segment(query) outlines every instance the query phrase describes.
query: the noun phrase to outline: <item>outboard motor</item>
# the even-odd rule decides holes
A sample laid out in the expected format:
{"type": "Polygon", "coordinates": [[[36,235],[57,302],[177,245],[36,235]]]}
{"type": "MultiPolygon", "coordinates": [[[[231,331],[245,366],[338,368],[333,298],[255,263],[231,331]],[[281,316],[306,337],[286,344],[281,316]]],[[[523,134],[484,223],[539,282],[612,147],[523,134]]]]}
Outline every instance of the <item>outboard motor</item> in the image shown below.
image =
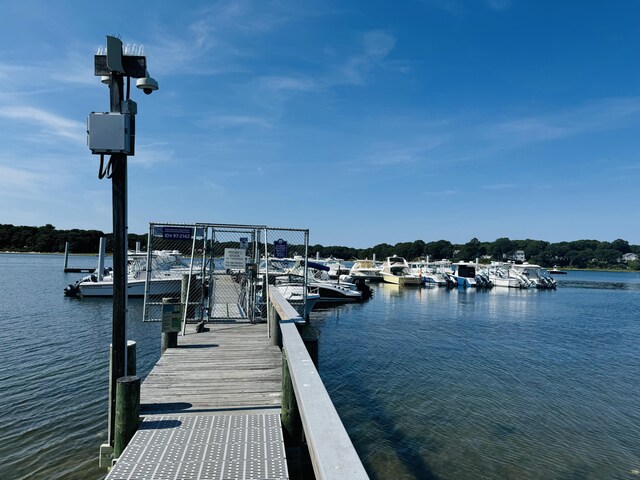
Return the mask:
{"type": "Polygon", "coordinates": [[[80,289],[79,285],[80,281],[79,281],[75,283],[77,284],[69,284],[64,290],[64,295],[67,297],[78,298],[80,295],[80,289]]]}

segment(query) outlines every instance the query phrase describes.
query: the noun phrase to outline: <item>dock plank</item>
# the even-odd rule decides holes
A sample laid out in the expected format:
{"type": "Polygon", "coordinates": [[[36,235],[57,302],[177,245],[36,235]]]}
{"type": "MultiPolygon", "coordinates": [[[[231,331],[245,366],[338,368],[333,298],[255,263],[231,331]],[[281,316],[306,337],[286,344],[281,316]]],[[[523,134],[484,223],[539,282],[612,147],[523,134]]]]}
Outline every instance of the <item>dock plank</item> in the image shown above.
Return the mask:
{"type": "MultiPolygon", "coordinates": [[[[163,479],[258,478],[288,479],[288,475],[280,419],[282,396],[282,356],[278,347],[269,344],[266,324],[234,323],[228,317],[225,323],[208,324],[209,331],[196,334],[193,324],[189,326],[187,335],[178,337],[178,347],[167,349],[143,382],[141,388],[141,414],[144,420],[131,442],[106,478],[110,480],[129,478],[163,479]]],[[[232,286],[228,280],[221,280],[232,286]]]]}

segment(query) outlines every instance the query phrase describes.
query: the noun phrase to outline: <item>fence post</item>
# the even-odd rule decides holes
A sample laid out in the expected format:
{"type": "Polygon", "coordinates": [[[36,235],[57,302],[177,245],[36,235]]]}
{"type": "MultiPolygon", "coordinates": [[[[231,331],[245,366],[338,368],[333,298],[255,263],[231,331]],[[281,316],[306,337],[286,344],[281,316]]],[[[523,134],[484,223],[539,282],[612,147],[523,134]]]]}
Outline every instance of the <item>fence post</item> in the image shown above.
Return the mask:
{"type": "Polygon", "coordinates": [[[116,408],[114,448],[113,458],[119,458],[138,428],[139,422],[140,388],[140,378],[136,376],[126,376],[117,379],[116,396],[116,408]]]}

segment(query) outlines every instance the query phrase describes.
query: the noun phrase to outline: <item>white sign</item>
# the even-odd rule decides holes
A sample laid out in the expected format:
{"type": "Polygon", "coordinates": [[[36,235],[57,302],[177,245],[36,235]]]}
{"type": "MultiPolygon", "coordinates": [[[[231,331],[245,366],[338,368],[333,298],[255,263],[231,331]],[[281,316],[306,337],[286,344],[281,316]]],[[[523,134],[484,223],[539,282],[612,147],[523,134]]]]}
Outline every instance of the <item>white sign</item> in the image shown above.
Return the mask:
{"type": "Polygon", "coordinates": [[[246,250],[238,248],[226,248],[224,255],[224,269],[239,269],[244,270],[246,266],[246,250]]]}

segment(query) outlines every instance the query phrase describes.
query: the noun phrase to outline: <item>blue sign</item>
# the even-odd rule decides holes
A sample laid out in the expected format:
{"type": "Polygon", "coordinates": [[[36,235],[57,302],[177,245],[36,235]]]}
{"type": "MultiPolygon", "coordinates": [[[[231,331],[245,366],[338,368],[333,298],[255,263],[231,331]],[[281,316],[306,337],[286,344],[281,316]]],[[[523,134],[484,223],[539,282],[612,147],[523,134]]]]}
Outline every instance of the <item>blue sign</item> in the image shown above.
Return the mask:
{"type": "Polygon", "coordinates": [[[239,240],[239,244],[241,249],[247,249],[249,241],[248,242],[248,237],[241,237],[239,240]]]}
{"type": "Polygon", "coordinates": [[[185,227],[170,227],[167,226],[163,227],[154,227],[154,236],[159,236],[166,240],[191,240],[193,235],[193,228],[185,227]]]}
{"type": "Polygon", "coordinates": [[[287,256],[287,242],[282,239],[277,239],[279,240],[274,241],[274,253],[276,258],[286,258],[287,256]]]}

